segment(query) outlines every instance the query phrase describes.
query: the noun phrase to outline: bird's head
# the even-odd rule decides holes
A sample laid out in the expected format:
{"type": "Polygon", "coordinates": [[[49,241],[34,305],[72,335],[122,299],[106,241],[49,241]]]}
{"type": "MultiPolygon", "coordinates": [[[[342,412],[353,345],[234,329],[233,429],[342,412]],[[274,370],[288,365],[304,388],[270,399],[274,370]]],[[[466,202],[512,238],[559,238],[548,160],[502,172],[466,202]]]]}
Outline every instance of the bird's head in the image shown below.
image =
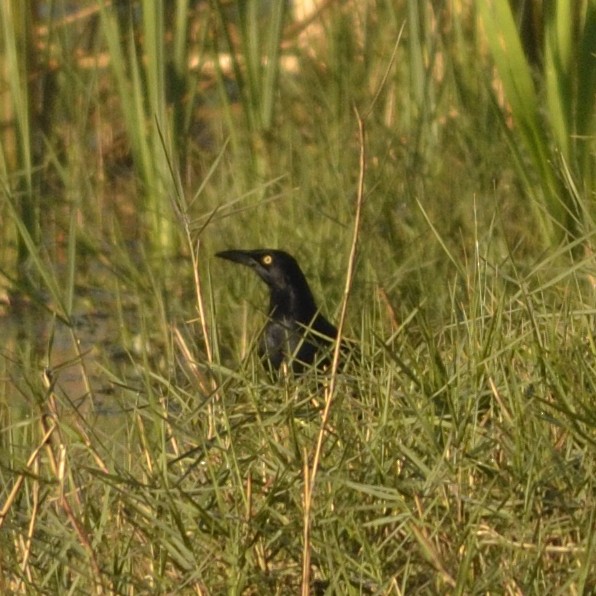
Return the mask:
{"type": "Polygon", "coordinates": [[[266,284],[273,290],[283,290],[287,288],[300,289],[309,288],[306,280],[296,260],[289,254],[281,250],[269,249],[257,249],[255,250],[231,250],[215,253],[218,257],[247,266],[253,269],[266,284]]]}

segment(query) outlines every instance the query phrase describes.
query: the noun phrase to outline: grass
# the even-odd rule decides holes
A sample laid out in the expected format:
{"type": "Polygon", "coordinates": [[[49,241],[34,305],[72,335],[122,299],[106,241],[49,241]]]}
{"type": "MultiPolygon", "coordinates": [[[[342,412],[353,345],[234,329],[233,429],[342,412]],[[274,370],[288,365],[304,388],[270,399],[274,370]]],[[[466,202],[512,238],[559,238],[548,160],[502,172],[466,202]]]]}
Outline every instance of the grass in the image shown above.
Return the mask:
{"type": "MultiPolygon", "coordinates": [[[[0,320],[5,338],[0,359],[0,589],[3,593],[392,594],[433,593],[590,594],[596,584],[595,506],[596,396],[593,231],[588,180],[577,181],[583,170],[570,163],[565,184],[586,202],[576,237],[555,241],[544,230],[562,226],[547,203],[534,202],[545,191],[529,152],[510,150],[519,130],[495,100],[493,70],[470,5],[435,9],[412,2],[378,4],[328,3],[311,24],[299,28],[282,9],[263,22],[255,5],[239,14],[230,3],[195,4],[179,1],[170,12],[145,2],[143,17],[90,3],[88,19],[65,27],[57,14],[48,26],[48,46],[62,59],[46,107],[42,154],[23,106],[8,119],[21,136],[21,158],[4,136],[0,163],[2,235],[0,271],[8,303],[0,320]],[[268,379],[251,349],[263,320],[266,290],[249,272],[224,268],[211,257],[218,249],[266,246],[285,248],[298,256],[323,309],[335,322],[341,318],[346,277],[352,282],[343,330],[361,347],[350,366],[334,378],[268,379]],[[89,69],[75,59],[83,41],[110,65],[89,69]],[[23,197],[44,209],[34,226],[22,216],[23,197]],[[216,50],[229,52],[232,70],[213,62],[216,50]],[[366,143],[360,143],[354,106],[365,119],[366,143]],[[250,36],[263,27],[262,45],[250,36]],[[184,72],[186,60],[200,66],[184,72]],[[286,67],[289,54],[299,68],[286,67]]],[[[5,32],[14,16],[5,4],[0,11],[5,32]]],[[[18,51],[2,67],[17,69],[18,51]]]]}

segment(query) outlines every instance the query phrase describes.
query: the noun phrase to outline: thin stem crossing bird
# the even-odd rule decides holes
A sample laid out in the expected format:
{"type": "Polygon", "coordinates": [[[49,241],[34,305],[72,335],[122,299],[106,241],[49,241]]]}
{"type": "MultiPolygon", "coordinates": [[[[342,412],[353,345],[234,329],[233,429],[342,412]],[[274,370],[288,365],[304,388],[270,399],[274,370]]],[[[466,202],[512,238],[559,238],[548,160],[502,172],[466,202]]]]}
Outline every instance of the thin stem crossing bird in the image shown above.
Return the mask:
{"type": "Polygon", "coordinates": [[[268,318],[259,344],[259,354],[265,365],[273,371],[278,371],[284,361],[289,365],[294,373],[302,373],[304,369],[314,364],[321,366],[329,363],[328,354],[330,346],[337,336],[337,329],[319,312],[307,281],[296,260],[289,254],[283,251],[270,249],[230,250],[217,253],[215,256],[251,267],[269,287],[270,295],[268,318]]]}

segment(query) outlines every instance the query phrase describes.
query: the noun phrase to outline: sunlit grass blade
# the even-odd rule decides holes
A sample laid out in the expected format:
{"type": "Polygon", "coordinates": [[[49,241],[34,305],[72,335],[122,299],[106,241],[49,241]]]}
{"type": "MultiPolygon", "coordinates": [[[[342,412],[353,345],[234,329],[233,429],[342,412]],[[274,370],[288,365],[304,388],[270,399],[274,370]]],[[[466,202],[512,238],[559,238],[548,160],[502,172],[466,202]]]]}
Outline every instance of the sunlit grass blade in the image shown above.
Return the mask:
{"type": "Polygon", "coordinates": [[[594,77],[592,68],[577,69],[579,62],[586,63],[586,45],[594,27],[593,21],[589,24],[583,19],[593,17],[594,11],[593,2],[581,3],[581,7],[563,2],[550,3],[544,10],[544,72],[534,77],[524,51],[510,4],[484,0],[478,4],[483,26],[481,30],[486,36],[516,125],[526,146],[542,187],[542,199],[555,226],[543,221],[542,228],[551,230],[544,240],[555,243],[560,236],[559,227],[571,240],[584,232],[583,209],[567,191],[557,170],[559,153],[580,179],[587,183],[587,193],[592,192],[594,175],[593,169],[585,158],[585,151],[594,146],[594,102],[587,99],[586,92],[593,94],[594,77]],[[547,113],[542,113],[539,97],[546,96],[547,113]]]}
{"type": "MultiPolygon", "coordinates": [[[[510,4],[491,0],[482,0],[478,5],[485,33],[501,79],[516,124],[520,129],[533,161],[538,171],[543,189],[544,200],[552,216],[559,222],[565,222],[565,212],[561,209],[559,188],[551,164],[551,154],[549,148],[549,141],[540,119],[538,98],[532,77],[531,69],[523,49],[510,4]]],[[[553,230],[551,226],[549,235],[553,237],[553,230]]]]}

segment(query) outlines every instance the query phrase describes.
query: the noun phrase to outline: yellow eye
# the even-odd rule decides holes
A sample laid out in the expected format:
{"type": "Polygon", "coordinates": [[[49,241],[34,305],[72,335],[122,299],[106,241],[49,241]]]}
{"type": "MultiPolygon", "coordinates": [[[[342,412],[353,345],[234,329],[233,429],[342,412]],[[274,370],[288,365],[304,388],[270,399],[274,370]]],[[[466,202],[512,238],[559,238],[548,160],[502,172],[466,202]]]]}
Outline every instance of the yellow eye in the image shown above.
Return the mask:
{"type": "Polygon", "coordinates": [[[263,265],[268,266],[272,264],[273,259],[271,255],[266,255],[262,257],[261,261],[263,265]]]}

